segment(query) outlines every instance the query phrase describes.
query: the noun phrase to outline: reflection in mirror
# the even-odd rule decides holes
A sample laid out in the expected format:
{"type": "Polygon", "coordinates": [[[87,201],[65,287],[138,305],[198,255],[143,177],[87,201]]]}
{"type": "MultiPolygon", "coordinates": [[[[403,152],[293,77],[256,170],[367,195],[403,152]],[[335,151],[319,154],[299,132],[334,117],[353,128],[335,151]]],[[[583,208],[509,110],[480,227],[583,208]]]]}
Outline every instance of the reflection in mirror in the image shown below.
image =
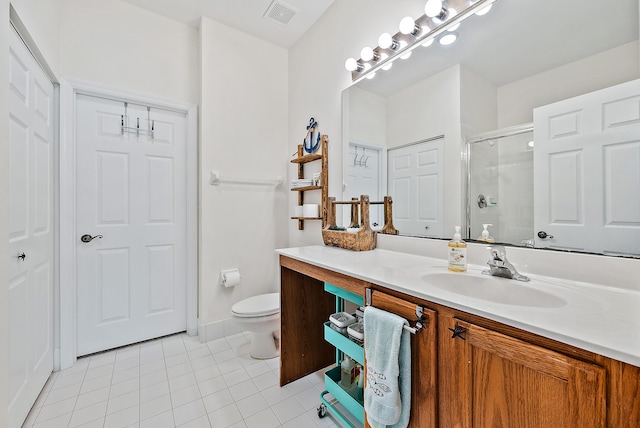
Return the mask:
{"type": "Polygon", "coordinates": [[[482,233],[484,224],[491,224],[487,229],[495,241],[513,243],[532,247],[534,243],[533,196],[533,123],[523,126],[501,130],[473,138],[468,140],[468,210],[467,214],[468,238],[483,240],[482,233]]]}
{"type": "MultiPolygon", "coordinates": [[[[490,13],[481,19],[469,18],[458,30],[460,37],[453,45],[446,47],[435,44],[414,50],[410,59],[396,61],[390,70],[377,72],[373,80],[364,79],[343,93],[344,176],[348,177],[349,143],[360,143],[381,149],[381,175],[377,177],[380,195],[388,194],[394,198],[394,222],[402,235],[451,237],[455,225],[465,225],[468,206],[471,211],[474,202],[467,204],[466,140],[500,129],[519,127],[533,122],[533,109],[640,78],[638,34],[638,0],[623,0],[607,5],[607,19],[602,20],[602,2],[598,0],[568,0],[561,2],[538,2],[496,0],[490,13]],[[432,198],[442,211],[442,227],[437,234],[417,233],[410,228],[400,226],[397,196],[387,175],[392,167],[388,151],[441,136],[443,140],[441,194],[432,198]]],[[[532,225],[533,211],[531,204],[518,199],[529,191],[514,187],[508,191],[487,190],[483,195],[493,197],[494,208],[506,210],[496,220],[482,221],[482,216],[471,220],[470,238],[477,238],[482,230],[482,223],[491,223],[490,232],[502,241],[516,245],[530,245],[533,238],[537,247],[546,245],[538,239],[532,225]],[[525,219],[524,223],[511,223],[513,218],[525,219]]],[[[504,152],[495,160],[503,163],[502,170],[523,168],[518,179],[529,190],[538,170],[521,160],[536,150],[509,153],[507,138],[531,138],[524,135],[517,137],[498,138],[493,146],[504,152]],[[530,171],[528,180],[524,178],[526,170],[530,171]]],[[[406,191],[412,203],[420,200],[417,187],[406,191]]],[[[349,182],[346,177],[343,200],[352,198],[349,182]]],[[[474,149],[479,152],[490,143],[484,141],[474,149]]],[[[505,175],[499,179],[505,184],[512,176],[505,175]]],[[[490,213],[490,205],[481,214],[490,213]]],[[[469,189],[470,195],[479,189],[469,189]]]]}

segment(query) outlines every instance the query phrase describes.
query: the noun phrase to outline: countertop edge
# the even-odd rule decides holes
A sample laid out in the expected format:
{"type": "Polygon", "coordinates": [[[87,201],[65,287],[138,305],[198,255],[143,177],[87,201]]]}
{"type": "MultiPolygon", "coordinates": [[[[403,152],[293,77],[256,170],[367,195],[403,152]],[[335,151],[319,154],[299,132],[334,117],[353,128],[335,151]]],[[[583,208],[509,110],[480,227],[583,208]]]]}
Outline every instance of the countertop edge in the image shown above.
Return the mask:
{"type": "MultiPolygon", "coordinates": [[[[331,247],[315,246],[284,248],[275,250],[277,254],[306,263],[365,281],[399,292],[447,307],[462,311],[513,327],[553,340],[583,349],[610,358],[639,367],[640,367],[640,355],[625,350],[623,346],[617,347],[605,346],[597,342],[576,338],[565,332],[547,328],[514,316],[506,317],[489,312],[471,304],[465,305],[431,294],[421,293],[415,290],[406,288],[399,284],[383,280],[377,277],[361,274],[356,271],[333,265],[325,260],[316,259],[300,254],[300,249],[315,248],[320,248],[324,251],[332,251],[354,253],[350,251],[331,247]]],[[[432,258],[422,256],[426,263],[433,262],[432,258]]],[[[373,250],[395,254],[395,252],[387,250],[373,250]]],[[[396,253],[403,257],[408,256],[403,253],[396,253]]],[[[412,255],[411,257],[421,257],[412,255]]]]}

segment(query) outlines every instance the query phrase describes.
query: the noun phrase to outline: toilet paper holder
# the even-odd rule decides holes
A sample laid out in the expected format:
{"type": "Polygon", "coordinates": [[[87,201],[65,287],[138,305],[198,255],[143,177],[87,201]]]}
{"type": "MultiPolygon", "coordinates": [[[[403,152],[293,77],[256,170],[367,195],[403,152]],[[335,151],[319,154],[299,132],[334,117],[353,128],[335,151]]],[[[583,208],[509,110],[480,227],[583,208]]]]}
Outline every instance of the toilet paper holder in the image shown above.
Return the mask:
{"type": "Polygon", "coordinates": [[[238,269],[228,269],[224,270],[224,269],[220,271],[219,281],[219,285],[226,287],[232,287],[238,284],[240,280],[241,276],[238,269]]]}

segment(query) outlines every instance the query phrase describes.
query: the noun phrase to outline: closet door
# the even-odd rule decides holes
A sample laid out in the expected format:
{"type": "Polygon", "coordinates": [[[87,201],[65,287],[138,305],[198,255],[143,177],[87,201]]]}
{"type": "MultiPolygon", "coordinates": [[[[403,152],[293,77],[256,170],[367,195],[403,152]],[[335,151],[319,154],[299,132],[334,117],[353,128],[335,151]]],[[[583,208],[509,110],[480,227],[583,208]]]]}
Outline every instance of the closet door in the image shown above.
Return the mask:
{"type": "Polygon", "coordinates": [[[426,141],[388,151],[388,194],[393,196],[394,207],[393,212],[393,221],[395,226],[402,234],[418,236],[443,236],[444,232],[444,138],[439,138],[435,140],[426,141]]]}
{"type": "Polygon", "coordinates": [[[9,193],[10,197],[9,216],[9,252],[10,256],[8,281],[9,293],[9,411],[11,428],[21,425],[53,369],[53,273],[54,269],[53,234],[53,86],[15,31],[11,31],[9,59],[10,69],[10,94],[9,193]]]}

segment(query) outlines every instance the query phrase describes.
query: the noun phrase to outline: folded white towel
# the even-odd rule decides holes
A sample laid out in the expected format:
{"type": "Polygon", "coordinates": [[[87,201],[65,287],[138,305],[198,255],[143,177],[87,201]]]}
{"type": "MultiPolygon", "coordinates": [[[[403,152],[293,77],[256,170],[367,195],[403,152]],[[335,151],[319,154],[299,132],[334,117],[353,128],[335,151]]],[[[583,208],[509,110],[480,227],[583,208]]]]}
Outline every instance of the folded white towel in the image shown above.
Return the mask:
{"type": "Polygon", "coordinates": [[[367,382],[364,393],[364,404],[368,422],[374,428],[390,426],[397,428],[407,427],[409,422],[411,397],[411,363],[410,332],[404,331],[403,326],[409,324],[405,319],[397,315],[369,306],[365,310],[364,317],[367,382]]]}

